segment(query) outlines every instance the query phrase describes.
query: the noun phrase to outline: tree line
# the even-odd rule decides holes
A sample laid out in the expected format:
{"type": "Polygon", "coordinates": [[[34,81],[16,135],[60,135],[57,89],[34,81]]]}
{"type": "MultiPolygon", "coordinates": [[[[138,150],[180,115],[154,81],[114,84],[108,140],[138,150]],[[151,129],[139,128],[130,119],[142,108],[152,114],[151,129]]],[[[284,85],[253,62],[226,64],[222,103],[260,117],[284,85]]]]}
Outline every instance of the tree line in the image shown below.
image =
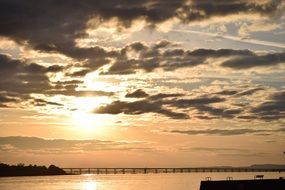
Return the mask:
{"type": "Polygon", "coordinates": [[[66,173],[65,171],[58,167],[54,165],[50,165],[49,167],[44,166],[30,165],[25,166],[24,164],[10,165],[2,163],[0,163],[0,176],[33,176],[52,175],[65,175],[66,173]]]}

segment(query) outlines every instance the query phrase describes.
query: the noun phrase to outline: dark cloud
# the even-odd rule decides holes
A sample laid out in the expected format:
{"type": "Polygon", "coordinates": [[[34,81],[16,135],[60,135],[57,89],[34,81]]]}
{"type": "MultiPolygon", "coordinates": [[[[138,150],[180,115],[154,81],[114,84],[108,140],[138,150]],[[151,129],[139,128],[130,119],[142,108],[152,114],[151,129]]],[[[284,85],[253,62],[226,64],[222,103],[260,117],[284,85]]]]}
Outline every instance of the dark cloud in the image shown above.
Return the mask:
{"type": "Polygon", "coordinates": [[[257,92],[260,91],[265,90],[265,89],[261,87],[257,87],[255,88],[249,89],[239,92],[241,90],[237,91],[239,90],[223,90],[215,93],[213,93],[217,95],[228,96],[236,96],[234,97],[247,96],[252,95],[257,92]]]}
{"type": "Polygon", "coordinates": [[[138,115],[136,114],[153,113],[158,113],[173,119],[186,119],[190,117],[188,112],[192,110],[196,110],[191,117],[195,117],[203,120],[218,119],[222,118],[227,119],[235,118],[245,120],[255,120],[260,119],[269,121],[275,119],[284,119],[284,111],[283,107],[284,102],[283,98],[284,94],[283,92],[279,92],[271,96],[271,98],[263,100],[263,102],[258,105],[244,104],[238,106],[234,103],[227,102],[231,99],[223,97],[231,95],[235,98],[244,98],[244,96],[251,95],[256,92],[265,89],[260,87],[247,89],[241,92],[237,90],[226,90],[189,99],[190,98],[183,98],[186,94],[166,94],[162,93],[151,95],[147,94],[141,89],[128,94],[128,96],[145,99],[138,101],[130,102],[120,101],[116,101],[108,105],[100,107],[100,108],[94,111],[95,113],[120,114],[120,113],[138,115]],[[215,106],[216,103],[223,103],[223,106],[215,106]],[[174,114],[179,113],[178,116],[174,114]],[[221,95],[222,97],[217,96],[217,95],[221,95]]]}
{"type": "Polygon", "coordinates": [[[128,93],[127,93],[125,97],[130,98],[141,98],[149,96],[148,94],[141,89],[136,90],[134,92],[128,93]]]}
{"type": "Polygon", "coordinates": [[[239,92],[236,90],[224,90],[222,91],[217,92],[214,94],[221,95],[229,96],[237,94],[239,92]]]}
{"type": "Polygon", "coordinates": [[[45,106],[49,105],[58,106],[62,106],[64,105],[56,102],[47,101],[43,99],[33,99],[33,104],[36,106],[45,106]]]}
{"type": "MultiPolygon", "coordinates": [[[[122,113],[126,114],[135,115],[147,113],[155,113],[163,115],[173,119],[190,119],[189,115],[186,113],[182,113],[181,110],[183,110],[193,108],[199,109],[199,107],[205,106],[209,104],[216,103],[224,101],[224,98],[212,97],[201,97],[190,99],[184,99],[180,97],[186,95],[178,93],[176,94],[167,94],[161,93],[153,95],[144,94],[142,90],[139,90],[132,92],[136,94],[135,97],[141,97],[141,94],[145,95],[144,99],[136,101],[131,102],[119,101],[115,101],[110,104],[100,107],[93,112],[99,114],[118,114],[122,113]],[[178,96],[181,99],[177,99],[178,96]]],[[[238,113],[229,110],[225,110],[223,115],[238,113]]],[[[132,93],[131,95],[134,97],[134,95],[132,93]]]]}
{"type": "Polygon", "coordinates": [[[17,99],[12,97],[10,97],[3,95],[0,94],[0,103],[6,103],[13,102],[17,101],[17,99]]]}
{"type": "MultiPolygon", "coordinates": [[[[21,44],[27,44],[37,50],[47,52],[56,52],[64,54],[75,59],[82,60],[87,59],[90,64],[93,64],[93,68],[97,68],[105,64],[97,60],[103,57],[110,57],[114,56],[114,52],[109,52],[100,47],[84,48],[80,48],[76,46],[75,39],[86,36],[85,30],[87,29],[87,21],[92,18],[97,18],[97,23],[92,27],[97,27],[113,18],[119,19],[118,28],[131,26],[134,20],[141,19],[145,20],[149,25],[153,26],[164,21],[175,18],[183,22],[188,22],[204,20],[211,18],[211,17],[224,16],[243,13],[253,14],[255,13],[264,16],[270,16],[279,11],[281,0],[270,0],[264,4],[256,2],[240,0],[229,1],[225,0],[221,0],[217,3],[209,0],[204,1],[192,0],[188,2],[183,0],[139,0],[135,1],[113,0],[103,1],[105,0],[80,0],[82,1],[72,0],[66,1],[48,0],[41,2],[34,0],[25,1],[17,0],[2,0],[0,3],[0,35],[8,37],[21,44]]],[[[136,51],[145,48],[139,44],[133,47],[136,51]]],[[[168,43],[162,43],[154,47],[159,49],[168,43]]]]}
{"type": "Polygon", "coordinates": [[[75,89],[81,85],[82,85],[82,81],[78,80],[74,80],[58,82],[51,82],[47,74],[52,73],[62,72],[64,68],[56,65],[47,67],[34,63],[29,63],[25,61],[13,59],[6,55],[0,54],[0,99],[1,107],[7,107],[9,102],[16,103],[20,100],[33,100],[34,105],[41,106],[48,105],[46,104],[53,105],[61,106],[63,105],[54,102],[50,102],[45,100],[35,99],[29,95],[33,93],[38,94],[43,94],[47,96],[52,95],[82,96],[111,96],[114,94],[111,92],[100,91],[82,90],[75,89]]]}
{"type": "Polygon", "coordinates": [[[152,95],[147,94],[146,92],[141,89],[138,89],[133,92],[129,93],[127,93],[125,97],[132,98],[143,98],[148,97],[147,99],[151,101],[165,99],[163,98],[167,98],[180,97],[185,95],[181,93],[172,93],[174,94],[168,93],[160,93],[152,95]]]}
{"type": "Polygon", "coordinates": [[[223,68],[224,67],[228,67],[234,69],[247,69],[255,67],[264,67],[273,66],[277,65],[281,63],[285,63],[285,54],[284,52],[282,53],[269,53],[264,55],[260,55],[254,54],[246,56],[240,56],[234,57],[222,63],[223,68]]]}
{"type": "Polygon", "coordinates": [[[265,101],[261,103],[255,107],[251,109],[251,114],[255,116],[256,118],[270,121],[278,119],[284,119],[285,117],[285,91],[280,91],[282,92],[277,92],[273,94],[265,101]]]}
{"type": "Polygon", "coordinates": [[[216,97],[211,97],[203,96],[205,97],[201,97],[190,99],[181,99],[177,100],[172,103],[169,103],[172,105],[181,108],[187,108],[192,106],[193,108],[194,106],[197,107],[203,105],[205,105],[215,103],[224,102],[225,100],[224,98],[216,97]]]}
{"type": "Polygon", "coordinates": [[[58,89],[53,89],[47,90],[45,94],[50,95],[62,95],[69,96],[84,97],[101,96],[113,96],[114,94],[115,93],[111,92],[96,90],[77,90],[75,89],[79,86],[75,85],[65,85],[67,86],[62,86],[59,88],[58,86],[58,89]]]}
{"type": "Polygon", "coordinates": [[[69,75],[67,76],[76,77],[83,77],[88,73],[91,71],[88,69],[81,69],[83,70],[76,71],[66,75],[69,75]]]}
{"type": "Polygon", "coordinates": [[[11,136],[9,137],[0,137],[0,151],[5,152],[23,151],[36,154],[38,153],[45,154],[53,154],[80,153],[94,151],[108,151],[112,150],[127,151],[151,151],[152,149],[142,142],[126,141],[105,141],[93,139],[85,140],[77,140],[55,139],[46,139],[34,137],[11,136]]]}
{"type": "Polygon", "coordinates": [[[256,87],[258,88],[249,89],[235,94],[235,96],[244,96],[251,95],[258,91],[264,90],[264,88],[260,87],[256,87]]]}
{"type": "MultiPolygon", "coordinates": [[[[257,88],[252,88],[239,92],[239,90],[222,90],[224,91],[210,93],[206,95],[205,94],[192,98],[184,98],[188,95],[179,93],[175,94],[160,93],[152,95],[146,93],[141,89],[135,91],[127,94],[128,97],[139,98],[143,98],[134,102],[122,101],[115,101],[110,104],[100,107],[94,111],[94,113],[101,114],[118,114],[122,113],[126,114],[137,115],[147,113],[157,113],[173,119],[186,119],[190,118],[189,112],[192,113],[191,118],[196,118],[204,120],[219,119],[223,118],[226,119],[238,119],[251,121],[254,120],[258,120],[271,121],[285,118],[285,106],[284,91],[277,92],[259,102],[262,102],[258,104],[245,103],[247,104],[236,104],[235,102],[257,92],[265,89],[261,87],[255,87],[257,88]],[[233,97],[235,101],[231,101],[233,97]]],[[[212,131],[215,132],[223,132],[221,131],[212,131]]],[[[235,131],[238,133],[243,131],[235,131]]]]}
{"type": "Polygon", "coordinates": [[[139,101],[131,102],[115,101],[108,105],[97,108],[99,109],[94,110],[94,113],[99,114],[118,114],[122,113],[126,114],[135,115],[149,113],[157,113],[169,117],[173,119],[186,119],[190,117],[187,114],[175,112],[164,108],[162,108],[162,104],[163,103],[154,101],[154,102],[146,100],[141,100],[139,101]]]}
{"type": "Polygon", "coordinates": [[[219,0],[218,2],[214,2],[210,0],[202,0],[204,1],[196,0],[191,0],[189,5],[183,7],[182,10],[178,11],[178,17],[179,17],[186,22],[193,21],[202,20],[210,18],[216,16],[225,16],[234,14],[245,13],[256,13],[262,15],[270,15],[275,13],[278,9],[278,6],[283,2],[280,0],[270,0],[263,4],[258,3],[258,1],[252,2],[254,1],[235,0],[231,1],[223,0],[219,0]]]}
{"type": "Polygon", "coordinates": [[[5,108],[10,107],[9,104],[12,103],[16,103],[20,100],[19,99],[9,96],[8,95],[4,93],[5,94],[0,94],[0,107],[5,108]]]}
{"type": "MultiPolygon", "coordinates": [[[[97,27],[101,24],[113,18],[117,18],[120,26],[129,27],[135,19],[144,19],[151,24],[155,24],[166,20],[175,16],[176,9],[182,6],[185,1],[158,1],[140,0],[135,2],[120,0],[111,0],[107,2],[100,0],[96,1],[88,0],[76,1],[78,0],[64,1],[48,0],[44,2],[39,2],[34,0],[26,1],[15,0],[7,1],[5,0],[0,2],[0,35],[8,37],[21,44],[27,44],[31,47],[37,50],[47,52],[57,52],[79,60],[87,60],[88,64],[95,68],[99,67],[106,63],[102,62],[102,59],[114,56],[115,52],[107,51],[99,46],[90,48],[78,48],[75,42],[75,39],[86,36],[85,30],[87,29],[87,21],[92,18],[97,17],[98,24],[92,27],[97,27]]],[[[138,50],[143,47],[138,44],[134,44],[132,48],[138,50]]],[[[162,43],[156,47],[167,45],[162,43]]]]}
{"type": "Polygon", "coordinates": [[[226,136],[239,135],[252,134],[254,135],[268,133],[270,134],[278,132],[284,132],[284,128],[276,129],[255,129],[245,128],[242,128],[238,129],[215,129],[197,130],[179,130],[165,131],[167,132],[174,133],[178,133],[188,135],[213,135],[226,136]]]}
{"type": "Polygon", "coordinates": [[[81,86],[82,86],[82,81],[78,80],[73,80],[69,81],[59,81],[52,83],[53,86],[45,91],[45,94],[48,95],[57,95],[74,96],[78,97],[89,96],[87,97],[96,96],[112,96],[115,94],[112,92],[110,92],[98,90],[78,89],[77,88],[81,86]]]}
{"type": "MultiPolygon", "coordinates": [[[[285,118],[285,95],[284,91],[280,91],[272,94],[260,100],[259,104],[244,103],[246,104],[233,104],[233,106],[238,107],[233,109],[223,108],[213,108],[209,106],[200,106],[196,108],[202,113],[208,112],[211,116],[222,115],[229,118],[234,117],[240,119],[249,121],[254,120],[262,120],[270,122],[276,120],[281,120],[285,118]]],[[[247,98],[244,96],[249,96],[259,91],[264,91],[265,94],[271,94],[267,92],[266,93],[266,89],[262,87],[253,88],[239,92],[236,90],[224,90],[213,94],[218,94],[224,96],[232,96],[228,98],[247,98]]],[[[205,119],[213,119],[217,117],[206,117],[205,119]]]]}
{"type": "Polygon", "coordinates": [[[233,69],[248,69],[254,67],[265,67],[274,66],[281,63],[284,63],[285,59],[284,53],[270,53],[263,55],[258,55],[254,52],[247,50],[220,49],[216,50],[208,49],[197,49],[192,51],[183,49],[172,48],[169,44],[171,42],[167,42],[170,48],[164,49],[160,49],[155,45],[151,45],[147,46],[138,42],[133,43],[121,49],[120,53],[113,57],[115,61],[111,66],[108,71],[103,72],[100,74],[135,74],[138,70],[142,70],[145,72],[151,72],[155,69],[160,68],[166,71],[173,71],[180,68],[189,68],[204,64],[210,64],[209,59],[217,59],[224,58],[224,60],[221,64],[222,67],[227,67],[233,69]],[[133,52],[131,51],[135,51],[137,57],[128,57],[128,52],[133,52]],[[133,48],[134,45],[136,49],[133,48]]]}
{"type": "Polygon", "coordinates": [[[53,95],[58,94],[74,96],[110,96],[114,94],[111,92],[100,91],[82,90],[76,90],[76,88],[83,84],[81,80],[75,80],[56,82],[51,82],[47,74],[50,73],[62,72],[64,68],[56,65],[47,67],[34,63],[28,63],[24,61],[20,60],[12,59],[5,55],[0,54],[0,91],[10,93],[21,95],[28,95],[31,93],[36,93],[48,95],[53,95]]]}
{"type": "Polygon", "coordinates": [[[171,93],[173,94],[169,93],[160,93],[153,95],[149,96],[149,99],[152,100],[160,100],[166,98],[172,98],[184,96],[184,94],[180,93],[171,93]]]}
{"type": "Polygon", "coordinates": [[[243,109],[229,108],[217,108],[205,105],[199,105],[201,106],[196,106],[196,110],[197,109],[199,114],[203,115],[203,114],[207,113],[212,117],[204,118],[200,118],[203,119],[212,119],[223,118],[227,118],[227,119],[236,117],[238,115],[243,112],[243,109]]]}
{"type": "Polygon", "coordinates": [[[0,55],[0,91],[4,91],[12,93],[26,94],[31,93],[41,93],[50,87],[48,75],[45,75],[49,72],[53,72],[59,70],[59,68],[51,67],[46,67],[39,65],[35,63],[27,63],[23,61],[19,60],[15,60],[5,55],[0,55]]]}

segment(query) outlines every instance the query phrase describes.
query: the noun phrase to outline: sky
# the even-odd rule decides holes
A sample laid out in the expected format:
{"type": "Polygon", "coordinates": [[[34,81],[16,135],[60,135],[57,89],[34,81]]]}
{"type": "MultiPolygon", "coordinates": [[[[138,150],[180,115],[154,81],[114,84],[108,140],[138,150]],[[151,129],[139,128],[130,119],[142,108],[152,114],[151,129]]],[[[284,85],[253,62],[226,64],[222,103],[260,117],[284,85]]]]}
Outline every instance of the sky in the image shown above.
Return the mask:
{"type": "Polygon", "coordinates": [[[23,163],[48,165],[53,164],[63,167],[187,167],[210,166],[245,166],[255,164],[284,164],[285,132],[285,0],[149,0],[44,0],[0,0],[0,162],[11,164],[23,163]]]}

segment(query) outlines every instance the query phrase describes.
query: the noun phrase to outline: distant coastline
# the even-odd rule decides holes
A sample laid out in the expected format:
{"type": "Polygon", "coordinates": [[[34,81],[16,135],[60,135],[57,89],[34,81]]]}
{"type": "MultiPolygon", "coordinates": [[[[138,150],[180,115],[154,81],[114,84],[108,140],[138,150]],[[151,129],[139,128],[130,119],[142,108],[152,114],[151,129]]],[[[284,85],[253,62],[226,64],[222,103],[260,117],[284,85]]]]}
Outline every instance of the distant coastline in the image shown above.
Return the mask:
{"type": "Polygon", "coordinates": [[[50,165],[49,167],[44,166],[30,165],[25,166],[24,164],[10,165],[2,163],[0,163],[0,177],[4,177],[21,176],[37,176],[56,175],[67,175],[65,171],[58,167],[54,165],[50,165]]]}
{"type": "Polygon", "coordinates": [[[280,171],[285,169],[285,165],[265,164],[246,166],[248,167],[240,167],[224,166],[220,166],[204,168],[205,167],[198,168],[99,168],[95,171],[96,168],[61,168],[54,165],[50,165],[49,167],[44,166],[32,165],[19,164],[15,165],[11,165],[0,163],[0,177],[26,176],[37,176],[60,175],[70,175],[90,173],[95,173],[99,174],[106,173],[124,173],[122,174],[129,173],[180,173],[188,172],[191,170],[193,172],[207,172],[231,172],[232,169],[236,169],[239,171],[246,171],[263,170],[280,170],[280,171]]]}

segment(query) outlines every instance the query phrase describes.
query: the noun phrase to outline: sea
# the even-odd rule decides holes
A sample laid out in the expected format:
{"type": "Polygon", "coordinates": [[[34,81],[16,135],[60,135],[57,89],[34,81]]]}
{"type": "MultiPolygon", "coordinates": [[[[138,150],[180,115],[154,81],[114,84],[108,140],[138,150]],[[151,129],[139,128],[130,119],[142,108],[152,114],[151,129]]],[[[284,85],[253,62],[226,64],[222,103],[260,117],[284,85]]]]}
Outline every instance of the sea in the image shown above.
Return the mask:
{"type": "Polygon", "coordinates": [[[254,179],[254,175],[264,175],[264,179],[276,179],[280,177],[285,177],[285,173],[257,172],[236,172],[232,173],[226,172],[227,173],[220,172],[218,173],[181,173],[167,174],[163,173],[157,174],[101,174],[65,175],[59,176],[48,176],[26,177],[0,177],[0,190],[199,190],[201,180],[205,180],[206,177],[210,177],[213,180],[224,180],[228,177],[232,177],[234,179],[254,179]]]}

